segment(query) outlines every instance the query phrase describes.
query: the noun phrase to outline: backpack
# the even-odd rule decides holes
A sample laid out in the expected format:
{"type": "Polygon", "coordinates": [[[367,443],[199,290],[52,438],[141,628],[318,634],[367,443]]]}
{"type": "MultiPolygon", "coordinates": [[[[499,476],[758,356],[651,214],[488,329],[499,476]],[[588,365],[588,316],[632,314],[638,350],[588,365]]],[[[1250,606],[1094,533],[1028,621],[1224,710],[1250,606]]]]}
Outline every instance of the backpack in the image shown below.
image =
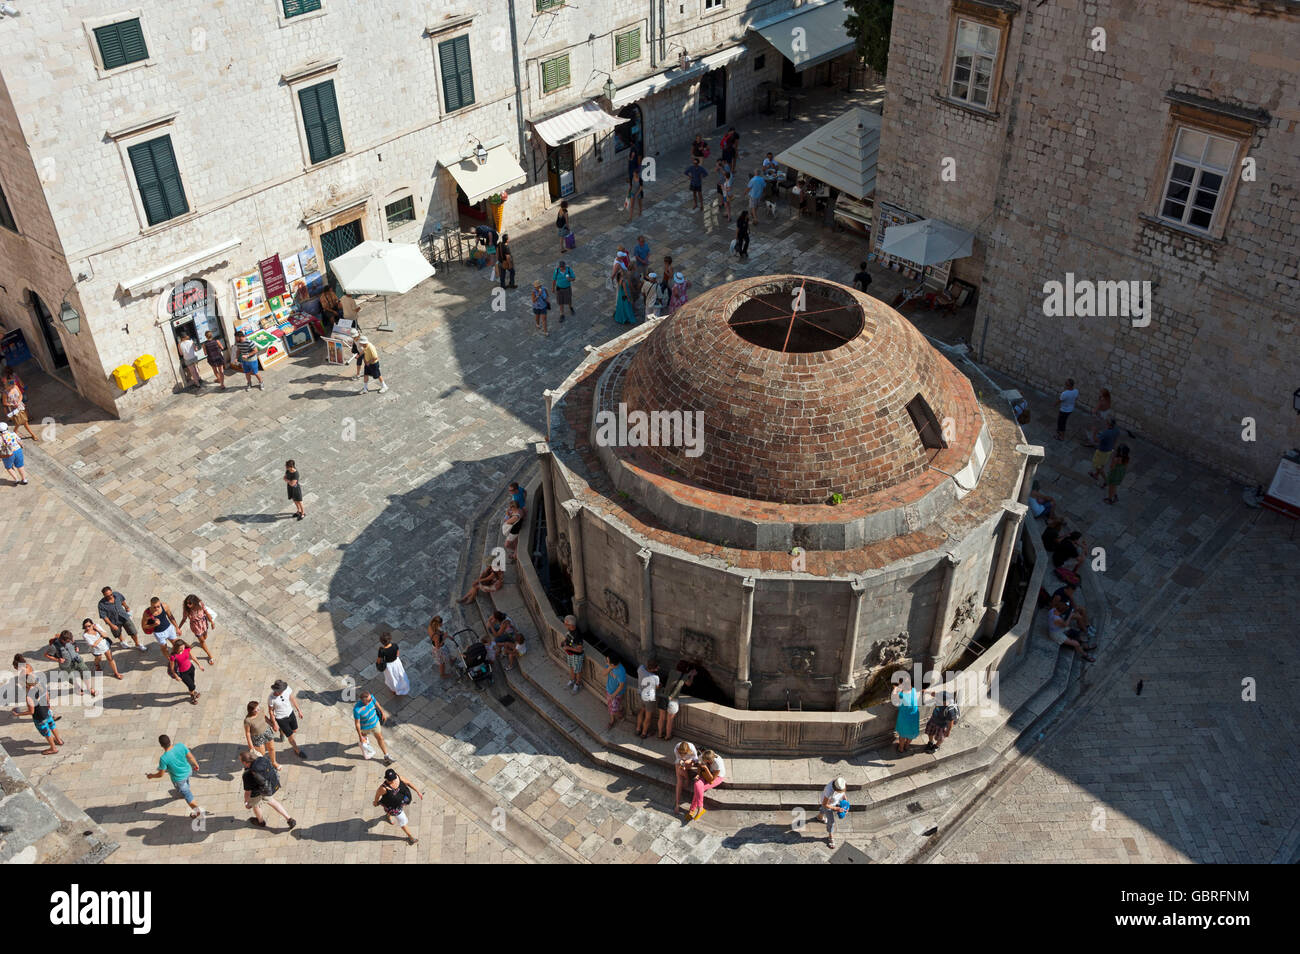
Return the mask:
{"type": "Polygon", "coordinates": [[[257,795],[264,796],[274,795],[280,789],[280,780],[277,772],[266,756],[262,756],[253,761],[249,769],[258,787],[257,795]]]}

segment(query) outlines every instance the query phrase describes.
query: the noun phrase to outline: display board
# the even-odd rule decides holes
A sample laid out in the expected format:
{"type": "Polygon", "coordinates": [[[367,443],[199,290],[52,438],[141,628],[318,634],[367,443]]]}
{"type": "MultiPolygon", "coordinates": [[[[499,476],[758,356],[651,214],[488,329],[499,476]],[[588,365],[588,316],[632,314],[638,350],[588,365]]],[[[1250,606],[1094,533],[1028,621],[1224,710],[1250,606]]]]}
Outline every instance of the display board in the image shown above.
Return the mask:
{"type": "Polygon", "coordinates": [[[898,272],[913,280],[924,277],[927,284],[941,289],[947,287],[951,269],[951,261],[923,268],[912,262],[883,252],[883,246],[888,229],[894,225],[902,225],[920,221],[921,217],[885,202],[876,202],[873,232],[873,260],[882,267],[898,272]]]}
{"type": "Polygon", "coordinates": [[[1262,502],[1267,508],[1294,518],[1300,518],[1300,464],[1292,460],[1284,458],[1280,462],[1262,502]]]}

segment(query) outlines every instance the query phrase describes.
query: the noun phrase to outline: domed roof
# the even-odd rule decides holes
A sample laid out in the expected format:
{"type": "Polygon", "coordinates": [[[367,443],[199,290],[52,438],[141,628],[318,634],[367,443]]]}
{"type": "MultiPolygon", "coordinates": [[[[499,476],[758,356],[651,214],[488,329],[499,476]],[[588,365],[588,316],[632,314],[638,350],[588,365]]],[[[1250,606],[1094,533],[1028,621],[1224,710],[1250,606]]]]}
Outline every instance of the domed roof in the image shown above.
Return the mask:
{"type": "Polygon", "coordinates": [[[702,452],[692,457],[681,447],[644,447],[640,451],[659,461],[679,482],[723,494],[783,504],[822,504],[837,492],[847,500],[889,489],[919,474],[942,444],[942,421],[961,404],[951,389],[967,383],[908,321],[875,299],[831,281],[787,275],[745,279],[711,289],[659,324],[642,343],[627,368],[620,398],[630,412],[700,412],[704,435],[702,452]]]}

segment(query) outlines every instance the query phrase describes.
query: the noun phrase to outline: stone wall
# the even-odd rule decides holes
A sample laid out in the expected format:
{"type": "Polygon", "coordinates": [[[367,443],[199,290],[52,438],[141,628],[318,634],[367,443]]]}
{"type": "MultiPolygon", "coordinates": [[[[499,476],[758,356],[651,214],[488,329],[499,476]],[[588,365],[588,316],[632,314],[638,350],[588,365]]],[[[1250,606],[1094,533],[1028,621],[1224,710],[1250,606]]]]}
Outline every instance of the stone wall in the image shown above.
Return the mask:
{"type": "Polygon", "coordinates": [[[880,167],[879,198],[977,232],[976,255],[953,272],[962,277],[977,273],[981,291],[973,345],[989,363],[1053,394],[1068,375],[1080,383],[1087,406],[1102,386],[1110,388],[1123,425],[1244,481],[1267,483],[1281,454],[1300,440],[1290,396],[1295,389],[1296,308],[1300,295],[1300,204],[1293,184],[1300,179],[1300,79],[1300,12],[1295,5],[1256,0],[1236,4],[1163,0],[1139,5],[1121,0],[1020,6],[1008,29],[1006,70],[993,118],[942,101],[950,3],[934,0],[900,0],[895,9],[880,167]],[[1169,162],[1173,113],[1170,91],[1261,115],[1244,153],[1255,161],[1255,180],[1237,180],[1220,238],[1162,223],[1154,217],[1169,162]],[[1153,308],[1150,325],[1136,328],[1127,317],[1060,318],[1044,316],[1044,284],[1069,274],[1096,281],[1151,281],[1153,308]],[[942,156],[957,158],[956,182],[939,180],[942,156]],[[1093,28],[1107,30],[1107,51],[1089,49],[1093,28]],[[1244,418],[1255,421],[1255,441],[1242,440],[1244,418]]]}

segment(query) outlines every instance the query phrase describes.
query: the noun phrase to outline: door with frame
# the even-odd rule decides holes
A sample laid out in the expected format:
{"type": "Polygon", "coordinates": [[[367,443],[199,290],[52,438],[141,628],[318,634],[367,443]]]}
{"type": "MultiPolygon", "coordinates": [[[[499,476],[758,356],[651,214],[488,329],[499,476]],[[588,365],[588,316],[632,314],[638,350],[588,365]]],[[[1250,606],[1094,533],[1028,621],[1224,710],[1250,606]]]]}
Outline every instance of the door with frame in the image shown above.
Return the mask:
{"type": "Polygon", "coordinates": [[[69,366],[69,360],[61,341],[55,318],[37,292],[29,290],[30,303],[51,362],[50,370],[56,372],[69,366]]]}
{"type": "Polygon", "coordinates": [[[576,189],[574,166],[574,150],[572,142],[556,147],[549,147],[547,163],[549,193],[552,202],[575,194],[576,189]]]}
{"type": "Polygon", "coordinates": [[[364,239],[362,220],[359,218],[320,234],[321,250],[326,264],[327,282],[337,293],[342,293],[342,289],[329,266],[329,261],[339,257],[362,243],[364,239]]]}

